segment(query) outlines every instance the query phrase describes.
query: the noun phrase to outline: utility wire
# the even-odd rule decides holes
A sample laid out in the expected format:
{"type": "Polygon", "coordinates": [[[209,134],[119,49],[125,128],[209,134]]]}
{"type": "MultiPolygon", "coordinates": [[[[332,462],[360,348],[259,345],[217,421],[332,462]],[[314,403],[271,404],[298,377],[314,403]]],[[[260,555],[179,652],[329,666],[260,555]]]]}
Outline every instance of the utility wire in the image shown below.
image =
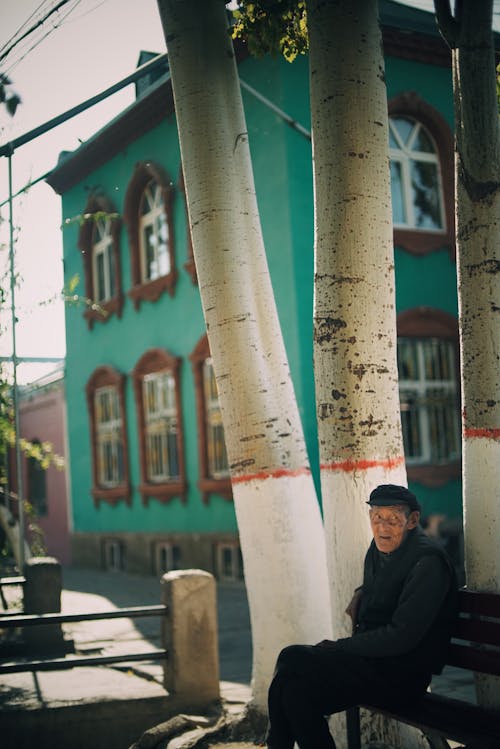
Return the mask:
{"type": "Polygon", "coordinates": [[[28,17],[21,25],[13,35],[4,43],[0,47],[0,55],[5,50],[6,46],[12,42],[22,31],[33,17],[39,12],[42,7],[46,2],[46,0],[42,0],[40,4],[28,17]]]}
{"type": "MultiPolygon", "coordinates": [[[[75,4],[68,10],[66,14],[61,17],[59,22],[55,24],[50,28],[36,41],[24,52],[6,69],[6,72],[9,73],[32,51],[46,38],[55,30],[60,27],[63,23],[73,11],[79,4],[82,0],[74,0],[75,4]]],[[[64,1],[68,2],[71,0],[66,0],[64,1]]]]}
{"type": "Polygon", "coordinates": [[[0,62],[5,59],[12,50],[24,39],[35,31],[39,27],[45,23],[48,19],[52,15],[71,0],[60,0],[60,2],[55,6],[42,18],[34,25],[30,28],[9,46],[0,56],[0,62]]]}

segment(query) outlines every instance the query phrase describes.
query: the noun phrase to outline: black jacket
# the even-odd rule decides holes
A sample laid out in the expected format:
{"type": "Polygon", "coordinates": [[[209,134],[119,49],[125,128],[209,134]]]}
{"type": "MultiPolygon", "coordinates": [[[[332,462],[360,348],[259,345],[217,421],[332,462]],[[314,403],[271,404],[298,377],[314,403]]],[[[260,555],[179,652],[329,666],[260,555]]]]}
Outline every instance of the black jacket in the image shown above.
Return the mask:
{"type": "Polygon", "coordinates": [[[337,649],[360,656],[377,659],[380,672],[390,674],[414,672],[430,680],[431,673],[440,673],[444,664],[453,622],[457,614],[457,584],[453,565],[439,544],[428,538],[419,527],[409,532],[403,544],[391,554],[384,554],[378,551],[373,541],[365,557],[361,604],[353,637],[337,639],[332,645],[337,649]]]}

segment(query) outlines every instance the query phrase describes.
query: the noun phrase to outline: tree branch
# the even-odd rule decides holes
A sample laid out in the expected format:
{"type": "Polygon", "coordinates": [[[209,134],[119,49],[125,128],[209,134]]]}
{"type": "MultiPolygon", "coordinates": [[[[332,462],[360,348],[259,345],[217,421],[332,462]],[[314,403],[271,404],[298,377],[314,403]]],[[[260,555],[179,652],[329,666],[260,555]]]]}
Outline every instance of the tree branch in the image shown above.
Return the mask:
{"type": "Polygon", "coordinates": [[[453,16],[450,5],[450,0],[434,0],[434,5],[437,24],[441,35],[451,49],[457,48],[460,29],[460,22],[456,19],[460,17],[459,11],[461,3],[457,1],[457,18],[453,16]]]}

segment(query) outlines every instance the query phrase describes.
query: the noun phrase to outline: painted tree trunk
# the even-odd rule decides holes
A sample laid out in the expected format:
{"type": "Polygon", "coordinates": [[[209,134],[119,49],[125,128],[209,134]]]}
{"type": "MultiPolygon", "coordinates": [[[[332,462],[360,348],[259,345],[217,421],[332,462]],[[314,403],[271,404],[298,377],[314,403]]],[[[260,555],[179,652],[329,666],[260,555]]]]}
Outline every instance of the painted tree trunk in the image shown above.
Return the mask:
{"type": "Polygon", "coordinates": [[[233,48],[227,29],[224,3],[219,0],[158,0],[169,57],[197,274],[223,418],[249,601],[253,642],[253,700],[256,711],[266,711],[267,690],[278,651],[291,642],[315,642],[331,633],[325,547],[322,522],[309,465],[266,260],[255,193],[246,126],[233,48]]]}
{"type": "MultiPolygon", "coordinates": [[[[323,504],[331,591],[334,637],[350,634],[350,620],[344,613],[355,587],[361,584],[363,559],[371,539],[366,502],[371,490],[380,483],[406,484],[406,477],[399,406],[392,219],[388,153],[388,115],[381,36],[378,24],[376,0],[308,0],[308,10],[315,205],[314,357],[323,504]]],[[[404,740],[396,724],[380,723],[376,729],[381,739],[391,746],[412,746],[414,741],[406,731],[404,740]]],[[[336,739],[342,735],[336,725],[336,739]]]]}
{"type": "MultiPolygon", "coordinates": [[[[500,592],[500,503],[499,498],[500,472],[500,243],[500,132],[495,80],[495,60],[492,35],[492,0],[483,0],[479,3],[464,0],[460,19],[439,17],[443,34],[452,48],[456,134],[455,153],[457,260],[462,390],[464,535],[466,580],[469,589],[500,592]]],[[[500,707],[500,679],[481,677],[478,681],[481,702],[500,707]]]]}
{"type": "Polygon", "coordinates": [[[388,123],[386,89],[376,0],[346,0],[328,3],[312,0],[308,4],[315,201],[315,269],[314,340],[317,407],[323,497],[333,597],[334,634],[345,634],[348,623],[343,613],[352,589],[361,582],[362,561],[371,537],[366,504],[369,492],[380,482],[406,483],[400,419],[396,349],[395,287],[388,154],[388,123]]]}

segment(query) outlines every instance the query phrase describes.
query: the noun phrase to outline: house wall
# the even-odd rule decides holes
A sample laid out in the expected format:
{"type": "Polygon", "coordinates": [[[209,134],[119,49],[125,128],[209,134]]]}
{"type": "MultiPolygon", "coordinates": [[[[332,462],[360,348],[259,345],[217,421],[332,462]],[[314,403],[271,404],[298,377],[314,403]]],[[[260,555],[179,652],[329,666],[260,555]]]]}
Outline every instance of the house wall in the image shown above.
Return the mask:
{"type": "MultiPolygon", "coordinates": [[[[198,290],[182,267],[187,258],[187,234],[184,199],[179,189],[180,154],[174,117],[170,116],[63,195],[63,219],[69,219],[83,212],[90,191],[98,188],[115,203],[115,209],[123,215],[125,192],[136,162],[150,159],[164,166],[175,187],[174,210],[176,263],[179,275],[173,298],[164,293],[155,303],[143,302],[138,311],[127,298],[121,318],[114,316],[88,330],[81,305],[67,309],[67,399],[72,483],[75,563],[102,565],[103,545],[108,538],[115,537],[127,547],[127,567],[136,571],[151,571],[152,546],[159,539],[175,540],[182,547],[185,563],[213,570],[214,544],[237,538],[237,527],[232,502],[213,494],[205,504],[196,485],[199,472],[195,392],[189,356],[205,330],[198,290]],[[153,499],[144,507],[136,489],[140,481],[139,450],[131,373],[137,361],[148,348],[161,347],[182,359],[181,374],[182,421],[187,482],[185,501],[177,497],[164,504],[153,499]],[[126,408],[130,479],[133,491],[130,505],[122,501],[114,505],[93,503],[89,423],[84,387],[95,368],[107,364],[126,374],[126,408]]],[[[318,455],[315,420],[312,339],[313,261],[313,212],[311,143],[285,123],[265,105],[243,90],[258,202],[272,281],[314,475],[318,478],[318,455]]],[[[425,305],[457,315],[455,262],[447,248],[420,257],[395,247],[397,312],[425,305]]],[[[244,60],[239,68],[241,78],[303,125],[309,127],[307,58],[299,58],[292,66],[280,59],[244,60]]],[[[453,113],[450,69],[391,57],[386,62],[388,98],[412,90],[437,109],[451,126],[453,113]]],[[[443,512],[453,517],[461,514],[461,483],[456,478],[434,488],[411,483],[422,502],[424,513],[443,512]]],[[[78,224],[71,224],[64,230],[65,282],[77,274],[84,278],[82,259],[77,246],[78,224]]],[[[121,257],[124,293],[131,287],[130,259],[126,227],[121,228],[121,257]]],[[[77,291],[84,293],[82,281],[77,291]]]]}
{"type": "MultiPolygon", "coordinates": [[[[52,444],[55,453],[64,458],[66,454],[64,386],[62,380],[41,390],[34,390],[21,397],[19,411],[21,437],[31,441],[48,442],[52,444]]],[[[45,474],[47,494],[47,511],[46,515],[26,519],[26,528],[32,521],[41,528],[48,555],[56,557],[62,564],[71,564],[70,523],[70,516],[68,504],[67,477],[66,471],[50,465],[45,474]]],[[[27,461],[24,456],[22,461],[25,498],[30,501],[27,461]]]]}

